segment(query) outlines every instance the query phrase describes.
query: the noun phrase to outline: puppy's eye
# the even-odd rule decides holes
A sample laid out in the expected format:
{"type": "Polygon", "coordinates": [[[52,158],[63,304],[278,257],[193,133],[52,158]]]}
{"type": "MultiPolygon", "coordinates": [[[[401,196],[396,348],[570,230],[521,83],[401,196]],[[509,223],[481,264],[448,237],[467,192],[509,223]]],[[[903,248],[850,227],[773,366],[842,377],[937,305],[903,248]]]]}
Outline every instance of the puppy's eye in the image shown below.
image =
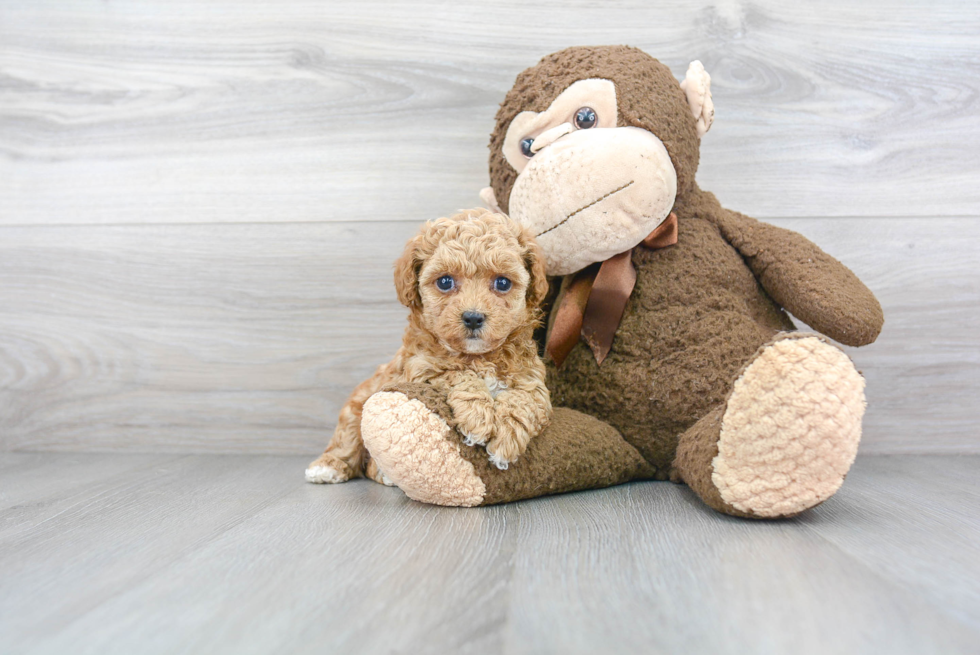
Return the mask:
{"type": "Polygon", "coordinates": [[[532,145],[534,140],[533,138],[525,138],[520,142],[520,146],[522,154],[527,158],[531,158],[535,155],[531,150],[532,145]]]}
{"type": "Polygon", "coordinates": [[[576,126],[580,129],[588,129],[594,127],[597,123],[598,118],[596,113],[592,108],[586,107],[581,107],[576,113],[574,121],[576,126]]]}
{"type": "Polygon", "coordinates": [[[508,278],[500,276],[495,279],[494,284],[494,289],[501,293],[505,293],[510,290],[512,286],[512,282],[508,278]]]}
{"type": "Polygon", "coordinates": [[[448,275],[443,275],[436,281],[436,285],[439,290],[445,292],[451,291],[455,286],[455,282],[453,277],[448,275]]]}

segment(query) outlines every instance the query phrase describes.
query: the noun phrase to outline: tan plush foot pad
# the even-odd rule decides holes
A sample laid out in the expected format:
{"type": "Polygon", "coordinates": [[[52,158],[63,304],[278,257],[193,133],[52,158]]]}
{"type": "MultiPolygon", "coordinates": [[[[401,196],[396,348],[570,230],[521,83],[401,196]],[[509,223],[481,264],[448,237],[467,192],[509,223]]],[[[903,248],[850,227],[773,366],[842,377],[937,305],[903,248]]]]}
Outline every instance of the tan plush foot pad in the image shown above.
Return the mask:
{"type": "Polygon", "coordinates": [[[840,486],[856,455],[865,405],[864,380],[845,353],[817,337],[797,337],[780,340],[766,347],[735,382],[722,422],[717,455],[713,461],[712,481],[726,503],[741,511],[762,517],[790,516],[816,505],[833,495],[840,486]]]}
{"type": "Polygon", "coordinates": [[[361,427],[362,437],[367,448],[383,473],[412,499],[426,503],[449,506],[475,506],[482,503],[487,490],[483,482],[477,475],[473,465],[461,456],[458,442],[450,438],[452,428],[418,399],[412,399],[400,392],[382,391],[371,396],[364,405],[361,427]]]}

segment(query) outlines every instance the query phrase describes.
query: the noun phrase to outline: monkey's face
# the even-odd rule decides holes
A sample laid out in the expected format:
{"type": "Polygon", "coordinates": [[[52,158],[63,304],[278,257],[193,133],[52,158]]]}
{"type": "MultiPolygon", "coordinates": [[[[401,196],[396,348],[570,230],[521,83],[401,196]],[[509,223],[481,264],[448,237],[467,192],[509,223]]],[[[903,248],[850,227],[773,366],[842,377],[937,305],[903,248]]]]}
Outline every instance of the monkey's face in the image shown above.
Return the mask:
{"type": "Polygon", "coordinates": [[[617,127],[618,119],[615,84],[607,80],[589,79],[576,82],[558,96],[544,112],[521,112],[511,123],[504,142],[504,157],[519,172],[509,199],[510,217],[530,227],[546,254],[548,274],[559,275],[575,272],[594,262],[602,261],[637,245],[668,216],[674,202],[678,179],[664,144],[651,132],[635,127],[617,127]]]}
{"type": "Polygon", "coordinates": [[[713,117],[708,76],[698,62],[688,73],[689,78],[679,85],[668,69],[645,53],[625,47],[571,48],[545,58],[539,65],[522,73],[498,114],[498,127],[491,139],[491,180],[497,193],[507,193],[500,204],[516,220],[530,228],[545,253],[548,275],[570,274],[635,247],[668,217],[681,187],[687,192],[692,188],[699,140],[713,117]],[[556,97],[550,93],[578,69],[592,73],[590,77],[569,80],[556,97]],[[525,106],[539,111],[518,111],[525,106]]]}

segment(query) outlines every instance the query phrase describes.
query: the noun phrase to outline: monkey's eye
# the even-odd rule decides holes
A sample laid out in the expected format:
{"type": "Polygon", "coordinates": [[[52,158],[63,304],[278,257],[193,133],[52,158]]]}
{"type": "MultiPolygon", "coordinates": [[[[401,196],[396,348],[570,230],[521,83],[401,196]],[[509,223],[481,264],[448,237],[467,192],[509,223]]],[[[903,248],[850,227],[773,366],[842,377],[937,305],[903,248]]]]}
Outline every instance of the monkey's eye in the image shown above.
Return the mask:
{"type": "Polygon", "coordinates": [[[598,117],[596,113],[592,108],[586,107],[581,107],[576,113],[574,121],[576,126],[580,129],[588,129],[596,126],[598,117]]]}
{"type": "Polygon", "coordinates": [[[436,282],[436,286],[440,291],[445,292],[451,291],[455,286],[455,281],[453,277],[448,275],[444,275],[439,278],[436,282]]]}
{"type": "Polygon", "coordinates": [[[533,138],[525,138],[520,142],[520,146],[522,154],[527,158],[531,158],[535,155],[531,150],[532,145],[534,140],[533,138]]]}
{"type": "Polygon", "coordinates": [[[498,276],[494,281],[494,289],[501,293],[505,293],[509,291],[512,286],[512,282],[507,278],[502,276],[498,276]]]}

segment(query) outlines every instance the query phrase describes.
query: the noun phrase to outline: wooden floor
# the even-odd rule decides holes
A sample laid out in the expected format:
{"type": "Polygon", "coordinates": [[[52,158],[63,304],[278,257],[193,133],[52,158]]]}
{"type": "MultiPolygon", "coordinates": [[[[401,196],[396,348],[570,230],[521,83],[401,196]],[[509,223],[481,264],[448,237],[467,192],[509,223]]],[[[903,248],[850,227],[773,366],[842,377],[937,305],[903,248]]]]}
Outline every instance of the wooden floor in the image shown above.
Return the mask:
{"type": "Polygon", "coordinates": [[[977,653],[980,641],[980,456],[876,456],[859,459],[840,494],[795,521],[755,522],[732,519],[703,508],[687,488],[666,483],[642,483],[482,509],[439,508],[411,502],[399,490],[361,481],[328,488],[302,482],[303,457],[261,456],[0,453],[0,653],[703,653],[977,653]]]}

